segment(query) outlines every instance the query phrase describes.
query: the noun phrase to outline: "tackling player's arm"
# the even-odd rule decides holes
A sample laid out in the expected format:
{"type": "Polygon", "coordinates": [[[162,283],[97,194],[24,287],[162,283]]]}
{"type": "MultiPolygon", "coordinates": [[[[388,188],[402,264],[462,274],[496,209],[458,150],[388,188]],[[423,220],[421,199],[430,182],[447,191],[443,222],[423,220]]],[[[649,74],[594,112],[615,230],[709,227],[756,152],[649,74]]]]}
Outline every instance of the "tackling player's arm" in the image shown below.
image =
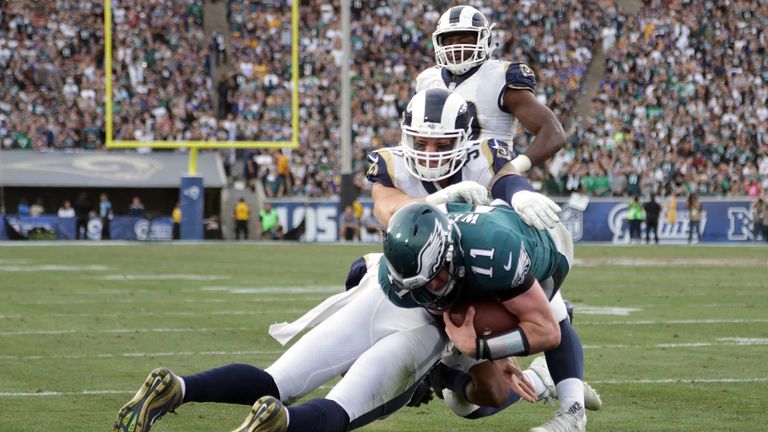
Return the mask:
{"type": "Polygon", "coordinates": [[[387,226],[390,218],[397,210],[409,202],[420,201],[424,201],[424,198],[413,198],[394,187],[389,187],[379,183],[375,183],[372,188],[372,197],[374,205],[373,211],[376,218],[383,226],[387,226]]]}
{"type": "Polygon", "coordinates": [[[525,172],[533,165],[539,164],[549,159],[565,145],[566,137],[563,127],[552,111],[536,99],[534,91],[536,84],[535,74],[528,65],[521,63],[512,63],[508,68],[506,74],[507,87],[502,97],[500,109],[513,114],[527,130],[535,136],[533,143],[524,153],[516,158],[513,162],[520,173],[525,172]]]}

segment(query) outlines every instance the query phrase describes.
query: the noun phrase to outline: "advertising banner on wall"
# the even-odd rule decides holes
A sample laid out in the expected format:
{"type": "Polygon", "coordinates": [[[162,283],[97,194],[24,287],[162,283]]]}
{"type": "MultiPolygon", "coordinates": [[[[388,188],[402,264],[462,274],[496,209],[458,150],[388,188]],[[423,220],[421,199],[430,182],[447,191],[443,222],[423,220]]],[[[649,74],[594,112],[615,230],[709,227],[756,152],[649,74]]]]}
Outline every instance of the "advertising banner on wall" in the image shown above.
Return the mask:
{"type": "MultiPolygon", "coordinates": [[[[605,242],[619,244],[629,243],[629,230],[627,220],[628,200],[603,199],[590,201],[583,210],[572,206],[565,202],[559,202],[562,208],[561,218],[576,242],[605,242]]],[[[703,199],[703,212],[700,227],[702,242],[747,242],[756,240],[753,230],[750,200],[731,200],[703,199]]],[[[287,201],[272,201],[287,232],[305,221],[305,229],[302,240],[312,242],[332,242],[338,240],[338,202],[324,200],[301,202],[287,201]]],[[[659,238],[662,243],[687,243],[689,222],[686,200],[678,200],[674,220],[670,219],[669,210],[662,201],[662,212],[659,219],[659,238]]],[[[371,201],[361,201],[364,210],[363,219],[371,213],[372,205],[371,201]]],[[[378,241],[380,236],[370,234],[363,230],[362,241],[378,241]]],[[[645,239],[645,223],[642,234],[645,239]]]]}
{"type": "MultiPolygon", "coordinates": [[[[576,242],[600,242],[618,244],[628,244],[630,240],[627,220],[628,200],[603,199],[592,200],[585,206],[574,206],[564,202],[559,202],[562,208],[561,218],[576,242]]],[[[300,231],[295,238],[308,242],[339,242],[339,205],[337,201],[319,200],[305,201],[273,200],[273,204],[285,232],[300,231]]],[[[752,221],[751,200],[733,200],[703,199],[703,211],[700,229],[702,242],[751,242],[756,240],[752,221]]],[[[75,219],[63,219],[53,216],[25,217],[5,216],[0,228],[0,240],[17,239],[31,236],[54,239],[75,239],[75,219]]],[[[168,217],[151,219],[128,217],[115,217],[111,224],[112,240],[170,240],[172,236],[172,220],[168,217]]],[[[673,219],[663,201],[659,222],[659,237],[662,244],[687,243],[689,223],[687,206],[684,200],[678,200],[673,219]]],[[[93,240],[100,240],[101,222],[97,217],[89,221],[87,237],[93,240]]],[[[376,242],[382,239],[378,231],[361,229],[361,240],[365,242],[376,242]]],[[[367,200],[361,202],[363,206],[363,221],[371,219],[372,203],[367,200]]],[[[645,239],[645,223],[641,233],[645,239]]]]}

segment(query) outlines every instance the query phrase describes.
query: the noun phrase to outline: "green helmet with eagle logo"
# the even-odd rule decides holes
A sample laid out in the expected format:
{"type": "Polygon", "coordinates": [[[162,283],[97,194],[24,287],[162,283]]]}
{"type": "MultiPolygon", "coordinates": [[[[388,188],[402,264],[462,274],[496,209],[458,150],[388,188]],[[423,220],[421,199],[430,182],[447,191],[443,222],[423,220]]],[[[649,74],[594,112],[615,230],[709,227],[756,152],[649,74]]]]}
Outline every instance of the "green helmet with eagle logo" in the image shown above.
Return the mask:
{"type": "Polygon", "coordinates": [[[454,223],[438,207],[422,202],[408,204],[401,208],[391,218],[384,238],[384,256],[389,274],[389,279],[398,289],[398,296],[411,296],[416,303],[431,309],[440,310],[449,308],[458,296],[459,289],[456,283],[458,279],[464,276],[459,239],[460,233],[454,223]],[[426,285],[435,278],[442,269],[447,267],[449,272],[449,282],[438,290],[430,291],[426,285]]]}

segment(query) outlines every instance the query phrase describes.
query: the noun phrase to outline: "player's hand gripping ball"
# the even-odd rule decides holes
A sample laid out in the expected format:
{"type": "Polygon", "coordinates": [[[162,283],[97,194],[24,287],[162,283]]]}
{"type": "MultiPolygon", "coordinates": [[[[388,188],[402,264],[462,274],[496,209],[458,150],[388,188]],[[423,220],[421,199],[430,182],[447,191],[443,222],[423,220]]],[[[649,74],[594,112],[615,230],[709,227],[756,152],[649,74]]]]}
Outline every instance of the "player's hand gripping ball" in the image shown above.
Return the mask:
{"type": "Polygon", "coordinates": [[[486,336],[505,332],[518,327],[519,320],[506,309],[500,300],[485,298],[483,299],[474,299],[461,301],[452,307],[449,312],[452,321],[456,326],[460,326],[464,322],[467,309],[471,304],[475,309],[474,325],[477,336],[486,336]]]}

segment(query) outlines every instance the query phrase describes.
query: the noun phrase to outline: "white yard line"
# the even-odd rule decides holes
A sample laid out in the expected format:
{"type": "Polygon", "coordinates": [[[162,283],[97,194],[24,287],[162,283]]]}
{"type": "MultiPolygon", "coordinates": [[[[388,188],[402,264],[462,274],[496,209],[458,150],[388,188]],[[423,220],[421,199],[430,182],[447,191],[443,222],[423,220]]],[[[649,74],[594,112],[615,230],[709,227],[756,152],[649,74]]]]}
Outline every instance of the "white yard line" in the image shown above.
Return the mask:
{"type": "MultiPolygon", "coordinates": [[[[693,377],[689,378],[659,379],[617,380],[589,380],[589,384],[600,385],[616,385],[673,384],[671,385],[680,384],[684,385],[695,384],[704,384],[759,383],[768,382],[768,377],[725,378],[712,378],[693,377]]],[[[49,391],[27,392],[0,392],[0,398],[48,397],[73,396],[89,396],[112,395],[119,395],[123,394],[128,395],[134,394],[135,390],[123,391],[125,390],[84,390],[80,391],[49,391]]],[[[317,388],[321,390],[327,390],[332,387],[324,385],[317,388]]]]}
{"type": "Polygon", "coordinates": [[[702,319],[680,320],[625,320],[599,321],[584,321],[578,320],[574,321],[574,326],[589,325],[607,326],[614,325],[677,325],[700,324],[738,324],[761,323],[768,323],[768,319],[761,319],[702,319]]]}
{"type": "MultiPolygon", "coordinates": [[[[155,299],[151,300],[153,304],[167,303],[171,304],[180,303],[189,303],[193,304],[198,303],[264,303],[287,302],[294,303],[298,301],[306,301],[311,302],[324,300],[328,297],[282,297],[278,298],[256,297],[234,297],[225,299],[173,299],[169,298],[166,302],[155,299]]],[[[41,301],[36,301],[16,302],[8,301],[4,304],[21,305],[53,305],[58,306],[90,304],[97,304],[102,305],[106,302],[103,300],[81,300],[41,301]]],[[[148,300],[138,299],[111,299],[108,304],[146,304],[148,300]]],[[[163,314],[159,311],[158,314],[163,314]]]]}
{"type": "Polygon", "coordinates": [[[248,355],[275,355],[282,354],[283,351],[253,350],[251,351],[215,351],[193,352],[156,352],[148,353],[142,352],[109,354],[85,355],[59,355],[37,356],[24,356],[0,355],[0,360],[5,360],[28,361],[32,360],[67,359],[65,360],[77,359],[81,360],[86,359],[104,359],[127,358],[156,357],[179,357],[202,356],[225,356],[248,355]]]}
{"type": "Polygon", "coordinates": [[[216,275],[205,275],[183,274],[111,274],[109,275],[99,276],[95,279],[114,281],[161,281],[172,280],[195,281],[210,281],[231,279],[233,276],[224,275],[220,276],[216,275]]]}
{"type": "Polygon", "coordinates": [[[23,336],[46,335],[71,334],[91,334],[95,333],[102,334],[119,334],[142,333],[201,333],[220,332],[243,331],[255,331],[256,329],[252,327],[234,327],[232,328],[160,328],[138,329],[113,329],[91,330],[32,330],[16,331],[0,332],[0,336],[23,336]]]}
{"type": "Polygon", "coordinates": [[[42,264],[36,264],[34,265],[0,265],[0,272],[50,272],[73,271],[107,271],[111,269],[108,266],[100,265],[64,265],[42,264]]]}

